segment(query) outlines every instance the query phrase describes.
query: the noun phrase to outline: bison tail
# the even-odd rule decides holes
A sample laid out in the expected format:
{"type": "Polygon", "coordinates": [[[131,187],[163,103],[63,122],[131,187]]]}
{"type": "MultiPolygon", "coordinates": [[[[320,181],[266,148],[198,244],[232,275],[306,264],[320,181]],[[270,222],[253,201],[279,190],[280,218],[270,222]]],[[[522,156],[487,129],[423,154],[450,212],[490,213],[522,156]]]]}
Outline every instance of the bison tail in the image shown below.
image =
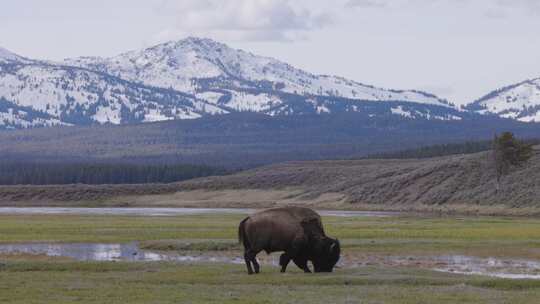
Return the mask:
{"type": "Polygon", "coordinates": [[[245,224],[249,217],[246,217],[245,219],[240,222],[238,229],[238,235],[239,243],[244,245],[244,248],[248,248],[250,246],[246,237],[245,224]]]}

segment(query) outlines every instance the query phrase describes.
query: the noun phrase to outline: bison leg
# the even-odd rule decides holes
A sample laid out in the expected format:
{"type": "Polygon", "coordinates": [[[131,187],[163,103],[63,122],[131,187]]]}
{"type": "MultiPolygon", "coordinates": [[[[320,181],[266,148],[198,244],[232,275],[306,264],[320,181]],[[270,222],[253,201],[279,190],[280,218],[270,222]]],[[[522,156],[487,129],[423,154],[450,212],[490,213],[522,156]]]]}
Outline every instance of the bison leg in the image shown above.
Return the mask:
{"type": "Polygon", "coordinates": [[[256,258],[257,253],[252,250],[248,250],[244,252],[244,257],[248,272],[248,274],[259,273],[260,271],[260,266],[256,258]],[[253,265],[253,269],[252,267],[251,265],[253,265]]]}
{"type": "Polygon", "coordinates": [[[247,252],[244,253],[244,258],[248,273],[250,275],[254,273],[253,269],[251,265],[251,257],[249,253],[247,252]]]}
{"type": "Polygon", "coordinates": [[[305,236],[301,235],[296,237],[293,242],[292,247],[289,251],[286,252],[287,254],[299,268],[303,270],[307,273],[311,272],[307,264],[308,258],[307,260],[305,249],[306,251],[306,240],[305,236]]]}
{"type": "Polygon", "coordinates": [[[281,272],[283,273],[285,272],[288,265],[291,259],[291,258],[287,253],[283,253],[280,257],[280,261],[279,263],[281,267],[281,272]]]}
{"type": "Polygon", "coordinates": [[[311,271],[308,266],[308,259],[303,257],[297,257],[293,259],[293,262],[301,269],[306,273],[311,273],[311,271]]]}
{"type": "Polygon", "coordinates": [[[255,273],[257,273],[257,275],[260,271],[260,266],[256,258],[256,255],[253,255],[252,261],[254,268],[255,273]]]}

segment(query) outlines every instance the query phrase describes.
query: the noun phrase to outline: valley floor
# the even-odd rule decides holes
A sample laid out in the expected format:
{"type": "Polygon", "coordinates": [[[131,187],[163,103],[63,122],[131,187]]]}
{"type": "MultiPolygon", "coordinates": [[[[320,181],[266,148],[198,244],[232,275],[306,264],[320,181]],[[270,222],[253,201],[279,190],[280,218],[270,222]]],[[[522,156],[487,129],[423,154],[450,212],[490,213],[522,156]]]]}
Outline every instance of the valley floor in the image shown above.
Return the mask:
{"type": "MultiPolygon", "coordinates": [[[[540,219],[526,218],[402,216],[387,217],[323,217],[328,235],[340,238],[343,248],[342,262],[333,274],[304,274],[291,265],[286,274],[281,274],[272,262],[275,255],[260,254],[264,269],[260,275],[248,276],[242,264],[218,262],[112,262],[78,261],[69,258],[23,253],[0,253],[0,303],[252,303],[537,303],[540,293],[540,279],[505,279],[484,275],[468,275],[434,270],[441,264],[422,264],[432,257],[458,256],[507,261],[523,261],[540,262],[540,219]]],[[[137,242],[143,249],[172,252],[195,256],[225,256],[233,258],[241,257],[241,250],[236,240],[236,228],[243,215],[208,214],[187,216],[165,217],[74,215],[0,215],[0,244],[49,243],[97,243],[104,244],[137,242]]],[[[540,275],[540,269],[534,269],[533,274],[540,275]]]]}

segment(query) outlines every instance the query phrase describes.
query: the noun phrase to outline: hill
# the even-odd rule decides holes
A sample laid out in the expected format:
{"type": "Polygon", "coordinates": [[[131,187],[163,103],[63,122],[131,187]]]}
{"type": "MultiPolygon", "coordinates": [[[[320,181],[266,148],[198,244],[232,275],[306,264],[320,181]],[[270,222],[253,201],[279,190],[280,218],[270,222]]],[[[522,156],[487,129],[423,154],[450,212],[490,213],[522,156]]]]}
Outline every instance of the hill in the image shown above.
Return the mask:
{"type": "Polygon", "coordinates": [[[540,215],[540,146],[536,146],[534,155],[527,165],[513,170],[502,181],[500,191],[495,188],[495,175],[488,152],[423,159],[377,160],[373,159],[334,161],[292,162],[258,168],[227,176],[211,177],[167,185],[51,186],[0,186],[0,205],[38,205],[133,206],[250,207],[268,207],[283,204],[298,204],[324,208],[372,210],[457,212],[462,213],[540,215]]]}
{"type": "Polygon", "coordinates": [[[300,197],[310,200],[329,194],[343,195],[341,207],[399,210],[413,210],[419,208],[450,209],[457,205],[465,205],[470,209],[497,206],[503,206],[513,208],[540,207],[540,147],[536,146],[535,155],[525,167],[515,169],[503,179],[502,190],[497,193],[495,183],[495,176],[490,157],[490,152],[424,159],[335,161],[303,162],[293,162],[260,168],[225,177],[212,177],[183,183],[183,187],[190,189],[269,189],[301,188],[304,192],[300,197]]]}

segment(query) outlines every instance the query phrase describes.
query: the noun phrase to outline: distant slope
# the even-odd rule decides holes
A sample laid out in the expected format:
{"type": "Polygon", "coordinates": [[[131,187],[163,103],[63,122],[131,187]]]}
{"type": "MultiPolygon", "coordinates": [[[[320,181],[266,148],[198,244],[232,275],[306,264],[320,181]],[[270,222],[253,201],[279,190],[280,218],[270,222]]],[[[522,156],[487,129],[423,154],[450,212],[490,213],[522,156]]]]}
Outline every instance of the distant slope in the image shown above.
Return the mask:
{"type": "Polygon", "coordinates": [[[483,97],[466,107],[469,110],[484,114],[494,114],[501,117],[510,118],[526,122],[540,122],[540,78],[527,80],[520,83],[508,86],[492,92],[483,97]]]}
{"type": "Polygon", "coordinates": [[[494,117],[472,117],[457,121],[447,121],[412,119],[381,113],[380,117],[372,117],[368,114],[314,115],[272,117],[253,113],[237,113],[226,115],[211,116],[195,120],[186,120],[119,126],[62,127],[4,132],[0,132],[0,156],[5,160],[13,159],[24,160],[56,160],[67,161],[96,160],[112,162],[167,162],[212,165],[229,168],[246,168],[285,161],[358,158],[369,154],[415,148],[420,146],[477,140],[489,140],[496,132],[511,131],[521,138],[534,138],[540,134],[540,125],[523,123],[494,117]]]}
{"type": "Polygon", "coordinates": [[[372,210],[457,212],[462,213],[511,215],[540,215],[540,146],[536,146],[534,157],[525,166],[513,169],[511,173],[502,179],[500,191],[496,192],[494,171],[490,163],[489,152],[465,155],[416,160],[370,160],[293,162],[263,167],[227,176],[203,178],[174,184],[136,185],[109,185],[91,186],[87,185],[37,186],[0,186],[0,205],[5,206],[172,206],[207,207],[241,207],[264,208],[286,204],[306,205],[318,208],[372,210]]]}
{"type": "MultiPolygon", "coordinates": [[[[372,159],[401,159],[424,158],[429,158],[447,156],[462,154],[469,154],[482,152],[491,150],[493,146],[493,139],[488,140],[474,141],[469,141],[461,143],[440,144],[438,145],[424,146],[417,148],[381,153],[369,155],[365,158],[372,159]]],[[[533,138],[523,141],[527,144],[534,145],[540,144],[540,134],[537,139],[533,138]]]]}
{"type": "Polygon", "coordinates": [[[93,185],[112,184],[148,184],[177,182],[204,176],[221,175],[229,173],[223,169],[203,166],[176,164],[151,165],[129,164],[117,164],[93,162],[89,160],[85,162],[41,162],[33,160],[23,161],[5,161],[0,158],[0,185],[50,185],[89,184],[93,185]]]}
{"type": "Polygon", "coordinates": [[[324,195],[337,194],[342,195],[340,207],[351,208],[365,208],[385,210],[450,210],[464,208],[470,211],[491,207],[520,208],[540,208],[540,146],[536,146],[534,157],[523,167],[513,169],[511,173],[503,178],[500,191],[496,192],[495,175],[491,162],[489,152],[418,160],[377,160],[293,162],[254,169],[229,176],[205,178],[181,183],[182,189],[202,189],[211,190],[236,189],[270,189],[275,190],[291,188],[303,189],[299,196],[308,202],[324,195]]]}

